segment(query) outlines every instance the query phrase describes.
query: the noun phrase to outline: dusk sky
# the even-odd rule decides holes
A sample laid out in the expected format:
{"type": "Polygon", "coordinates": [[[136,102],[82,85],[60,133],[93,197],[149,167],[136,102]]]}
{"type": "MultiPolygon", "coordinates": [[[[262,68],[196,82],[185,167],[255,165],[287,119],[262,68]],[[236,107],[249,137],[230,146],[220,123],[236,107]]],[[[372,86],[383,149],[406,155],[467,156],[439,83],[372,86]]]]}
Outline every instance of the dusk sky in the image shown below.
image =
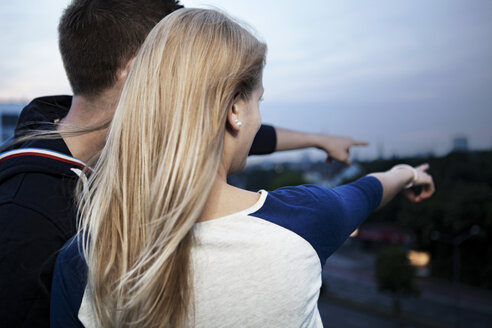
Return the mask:
{"type": "MultiPolygon", "coordinates": [[[[473,149],[491,149],[492,143],[492,0],[399,0],[371,1],[359,0],[321,1],[258,1],[254,0],[192,1],[181,1],[188,7],[215,6],[250,24],[269,47],[267,65],[264,75],[265,99],[261,106],[263,121],[274,125],[306,131],[344,134],[369,141],[371,146],[355,151],[359,157],[373,157],[382,149],[387,156],[393,154],[405,155],[432,151],[442,154],[451,149],[453,137],[465,135],[473,149]]],[[[56,29],[59,17],[69,1],[57,0],[3,0],[0,6],[0,102],[25,101],[37,96],[70,92],[58,51],[56,29]]]]}

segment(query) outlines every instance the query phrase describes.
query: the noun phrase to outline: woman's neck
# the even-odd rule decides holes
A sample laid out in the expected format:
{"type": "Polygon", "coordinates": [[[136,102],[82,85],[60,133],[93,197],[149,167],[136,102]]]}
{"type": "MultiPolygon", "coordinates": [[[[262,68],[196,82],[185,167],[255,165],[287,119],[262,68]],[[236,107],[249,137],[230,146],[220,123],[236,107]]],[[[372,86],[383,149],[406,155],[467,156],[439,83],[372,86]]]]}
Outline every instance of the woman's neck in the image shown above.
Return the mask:
{"type": "Polygon", "coordinates": [[[252,192],[235,187],[228,184],[227,181],[218,175],[212,188],[201,215],[200,221],[204,221],[211,220],[235,213],[248,208],[255,204],[260,199],[260,194],[256,192],[252,192]]]}

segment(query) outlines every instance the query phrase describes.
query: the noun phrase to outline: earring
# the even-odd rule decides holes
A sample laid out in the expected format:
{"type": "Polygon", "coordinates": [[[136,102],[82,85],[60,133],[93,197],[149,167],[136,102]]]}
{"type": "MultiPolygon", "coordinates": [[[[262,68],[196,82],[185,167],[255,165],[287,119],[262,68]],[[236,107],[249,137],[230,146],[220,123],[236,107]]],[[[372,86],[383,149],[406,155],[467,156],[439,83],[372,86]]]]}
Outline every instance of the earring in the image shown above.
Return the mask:
{"type": "Polygon", "coordinates": [[[242,122],[241,122],[236,118],[234,118],[234,121],[236,125],[240,128],[242,126],[242,122]]]}

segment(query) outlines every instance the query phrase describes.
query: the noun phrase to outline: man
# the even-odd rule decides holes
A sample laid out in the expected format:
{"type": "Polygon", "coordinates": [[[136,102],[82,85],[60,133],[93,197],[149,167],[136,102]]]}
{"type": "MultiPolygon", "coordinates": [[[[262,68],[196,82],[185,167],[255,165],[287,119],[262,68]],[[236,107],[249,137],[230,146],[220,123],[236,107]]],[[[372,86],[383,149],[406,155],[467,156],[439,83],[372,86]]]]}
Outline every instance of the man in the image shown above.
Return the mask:
{"type": "MultiPolygon", "coordinates": [[[[76,182],[87,162],[96,157],[104,145],[107,125],[112,116],[134,57],[149,32],[163,17],[182,6],[172,0],[74,0],[64,12],[59,25],[59,45],[64,65],[74,96],[56,96],[37,98],[23,109],[15,135],[18,140],[34,130],[47,132],[47,137],[40,139],[31,139],[12,146],[0,156],[0,264],[0,327],[49,327],[49,301],[53,266],[57,251],[76,231],[74,203],[74,193],[76,182]],[[55,126],[65,129],[87,130],[85,134],[56,136],[55,126]]],[[[263,154],[275,151],[315,146],[328,152],[328,157],[348,163],[348,151],[351,146],[362,144],[349,138],[309,134],[263,126],[258,133],[252,148],[252,153],[263,154]]]]}

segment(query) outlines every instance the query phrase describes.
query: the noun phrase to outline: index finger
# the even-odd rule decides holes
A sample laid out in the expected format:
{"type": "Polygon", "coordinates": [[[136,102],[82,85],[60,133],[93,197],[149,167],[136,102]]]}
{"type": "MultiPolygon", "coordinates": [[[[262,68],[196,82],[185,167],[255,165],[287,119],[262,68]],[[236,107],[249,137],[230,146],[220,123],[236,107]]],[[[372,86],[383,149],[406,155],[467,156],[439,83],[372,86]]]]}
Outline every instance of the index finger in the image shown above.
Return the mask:
{"type": "Polygon", "coordinates": [[[364,141],[358,140],[352,140],[352,146],[368,146],[369,144],[369,143],[364,141]]]}
{"type": "Polygon", "coordinates": [[[424,163],[416,167],[417,170],[420,170],[425,171],[429,169],[430,165],[428,163],[424,163]]]}

